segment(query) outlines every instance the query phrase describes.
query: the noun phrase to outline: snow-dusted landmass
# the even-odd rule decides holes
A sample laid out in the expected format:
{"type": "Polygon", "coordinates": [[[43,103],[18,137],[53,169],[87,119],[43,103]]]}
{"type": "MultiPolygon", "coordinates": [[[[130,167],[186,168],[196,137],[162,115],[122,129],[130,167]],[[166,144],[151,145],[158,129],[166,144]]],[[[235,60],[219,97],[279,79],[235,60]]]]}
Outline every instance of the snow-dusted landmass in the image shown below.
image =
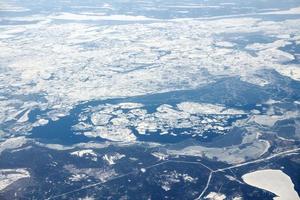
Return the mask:
{"type": "Polygon", "coordinates": [[[10,185],[19,180],[24,178],[28,178],[30,177],[30,173],[25,169],[0,169],[0,191],[3,190],[10,185]]]}
{"type": "Polygon", "coordinates": [[[264,170],[260,170],[248,173],[242,176],[243,181],[252,186],[260,188],[271,192],[275,194],[274,200],[300,200],[299,196],[295,190],[294,185],[290,177],[286,174],[280,170],[277,170],[268,169],[264,170]]]}

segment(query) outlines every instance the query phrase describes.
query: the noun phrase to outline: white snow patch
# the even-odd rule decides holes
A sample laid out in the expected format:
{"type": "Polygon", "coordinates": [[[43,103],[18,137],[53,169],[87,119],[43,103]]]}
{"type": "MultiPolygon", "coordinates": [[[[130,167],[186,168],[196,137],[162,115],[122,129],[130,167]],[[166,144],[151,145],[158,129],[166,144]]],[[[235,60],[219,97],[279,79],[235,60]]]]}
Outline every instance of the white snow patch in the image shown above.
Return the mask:
{"type": "Polygon", "coordinates": [[[95,158],[93,158],[96,162],[97,158],[96,160],[97,154],[91,149],[84,149],[86,150],[81,150],[72,152],[71,155],[77,156],[79,157],[90,156],[95,158]]]}
{"type": "Polygon", "coordinates": [[[214,192],[210,192],[204,199],[215,200],[222,200],[226,199],[226,195],[219,193],[214,192]]]}
{"type": "Polygon", "coordinates": [[[95,198],[91,196],[92,197],[89,196],[87,196],[83,198],[79,198],[78,200],[95,200],[95,198]]]}
{"type": "Polygon", "coordinates": [[[121,159],[125,157],[125,155],[117,153],[116,153],[112,155],[107,155],[106,153],[103,157],[102,156],[103,160],[108,161],[106,162],[110,165],[112,165],[116,164],[116,161],[121,159]]]}
{"type": "Polygon", "coordinates": [[[70,178],[69,176],[69,180],[72,181],[79,181],[86,178],[88,176],[85,174],[72,174],[70,178]]]}
{"type": "Polygon", "coordinates": [[[145,174],[146,170],[145,168],[141,168],[140,170],[143,174],[144,172],[145,174]]]}

